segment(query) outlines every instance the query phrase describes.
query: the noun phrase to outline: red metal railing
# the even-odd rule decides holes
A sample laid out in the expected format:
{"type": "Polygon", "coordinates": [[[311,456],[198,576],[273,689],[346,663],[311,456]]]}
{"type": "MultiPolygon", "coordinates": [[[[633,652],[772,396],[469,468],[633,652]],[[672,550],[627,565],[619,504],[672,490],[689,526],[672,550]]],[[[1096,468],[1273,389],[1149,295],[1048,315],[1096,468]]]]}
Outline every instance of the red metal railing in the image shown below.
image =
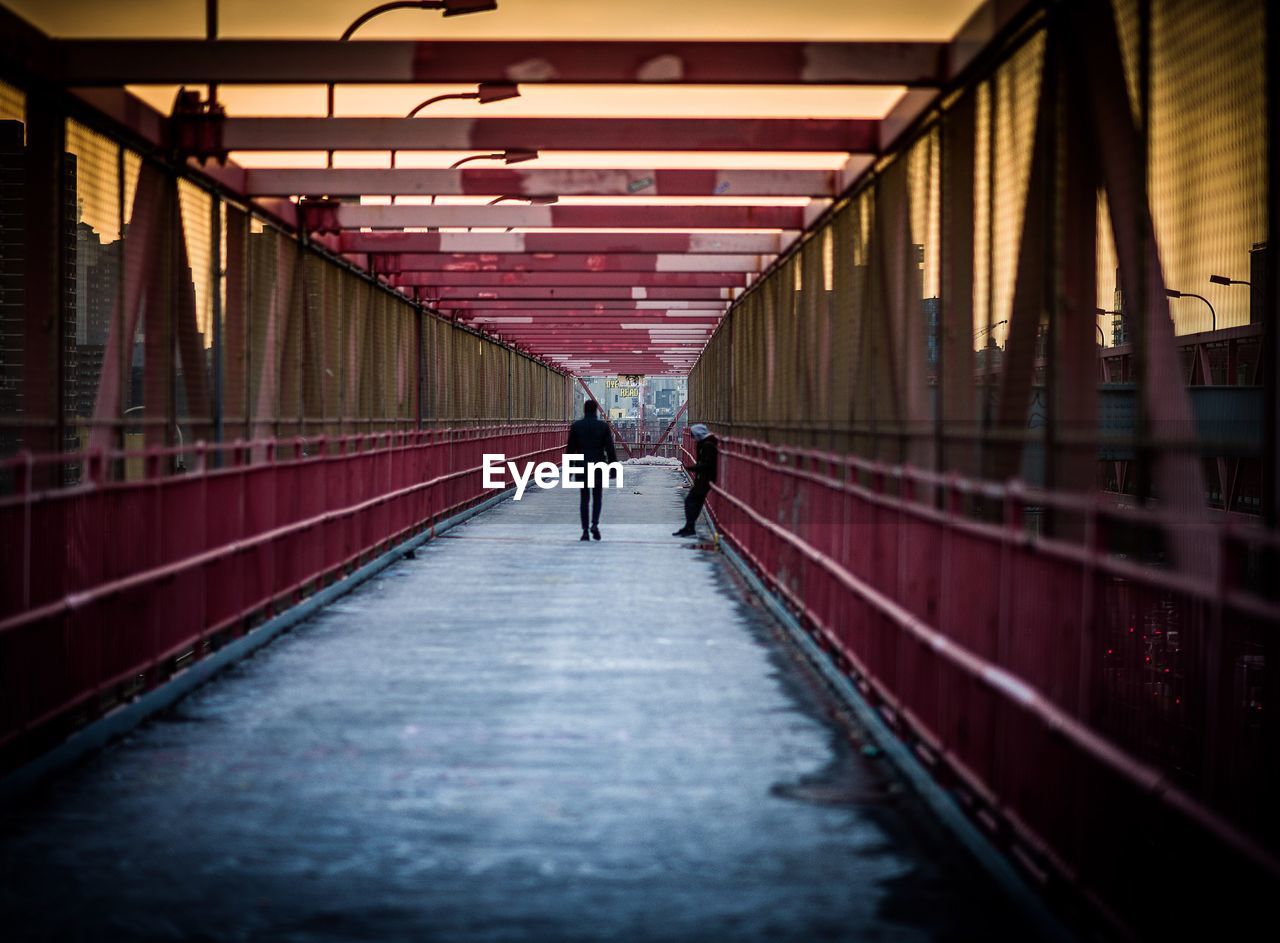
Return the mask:
{"type": "Polygon", "coordinates": [[[1075,882],[1128,924],[1149,928],[1173,921],[1179,893],[1201,902],[1218,887],[1230,896],[1214,909],[1257,908],[1280,886],[1280,866],[1264,845],[1275,843],[1276,727],[1263,725],[1265,692],[1275,686],[1274,660],[1280,605],[1253,592],[1234,561],[1277,559],[1278,536],[1225,521],[1198,525],[1155,512],[1111,507],[1095,496],[1041,493],[1013,484],[1000,486],[838,455],[728,438],[721,440],[720,478],[708,504],[723,536],[784,600],[924,757],[1040,863],[1075,882]],[[1133,528],[1199,527],[1198,539],[1218,541],[1224,563],[1214,580],[1199,580],[1107,552],[1102,536],[1112,524],[1133,528]],[[1056,514],[1063,537],[1031,533],[1024,510],[1056,514]]]}
{"type": "Polygon", "coordinates": [[[343,575],[398,542],[495,493],[482,488],[482,454],[504,452],[509,460],[553,458],[563,450],[564,423],[551,423],[199,447],[190,473],[163,475],[180,450],[154,449],[141,454],[147,477],[133,481],[107,481],[107,472],[131,459],[123,454],[23,456],[5,463],[17,471],[18,491],[0,499],[0,769],[12,767],[135,691],[157,685],[173,670],[176,660],[202,657],[209,641],[243,632],[253,619],[268,616],[343,575]],[[84,483],[55,490],[31,490],[42,472],[72,460],[85,462],[84,483]]]}

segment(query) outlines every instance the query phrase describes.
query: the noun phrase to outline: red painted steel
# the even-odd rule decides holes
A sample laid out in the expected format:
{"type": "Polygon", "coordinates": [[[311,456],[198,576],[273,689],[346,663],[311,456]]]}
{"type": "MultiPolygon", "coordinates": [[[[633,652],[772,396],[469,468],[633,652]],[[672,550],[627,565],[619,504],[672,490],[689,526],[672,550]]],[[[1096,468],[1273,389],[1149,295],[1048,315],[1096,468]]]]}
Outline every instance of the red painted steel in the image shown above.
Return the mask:
{"type": "Polygon", "coordinates": [[[581,303],[595,300],[710,301],[723,300],[727,302],[732,296],[733,289],[696,287],[687,288],[604,287],[544,287],[496,286],[488,288],[472,288],[444,286],[423,293],[435,299],[448,300],[567,300],[581,303]]]}
{"type": "Polygon", "coordinates": [[[530,169],[501,167],[448,169],[390,168],[356,169],[268,168],[244,170],[243,191],[252,196],[286,196],[316,194],[335,196],[465,194],[481,195],[596,196],[798,196],[833,197],[839,194],[832,172],[824,170],[600,169],[530,169]]]}
{"type": "Polygon", "coordinates": [[[1280,536],[1260,529],[1234,528],[1171,512],[1115,508],[1098,499],[983,482],[840,455],[727,438],[721,439],[720,478],[708,503],[721,534],[799,615],[806,626],[930,763],[946,769],[973,803],[998,819],[1024,855],[1072,879],[1097,899],[1123,905],[1127,919],[1158,926],[1171,894],[1223,893],[1217,907],[1263,908],[1280,885],[1280,864],[1253,835],[1276,791],[1254,702],[1248,695],[1221,701],[1219,672],[1238,672],[1271,647],[1280,605],[1248,592],[1227,569],[1204,579],[1135,564],[1097,549],[1101,529],[1163,524],[1218,546],[1222,560],[1280,548],[1280,536]],[[1083,519],[1079,541],[1033,536],[1023,525],[1023,510],[1034,505],[1083,519]],[[966,502],[1001,511],[1003,524],[965,510],[966,502]]]}
{"type": "Polygon", "coordinates": [[[795,230],[778,233],[668,233],[664,232],[534,233],[500,233],[342,232],[338,238],[342,253],[412,252],[422,253],[455,252],[511,253],[582,252],[597,254],[620,253],[776,254],[784,250],[797,236],[795,230]]]}
{"type": "MultiPolygon", "coordinates": [[[[67,86],[190,83],[460,83],[470,86],[482,81],[531,83],[826,84],[937,86],[946,77],[949,46],[934,42],[787,42],[587,41],[450,41],[220,40],[50,40],[41,44],[39,60],[29,67],[67,86]]],[[[1021,6],[1005,1],[1000,7],[1021,6]]]]}
{"type": "Polygon", "coordinates": [[[866,119],[625,118],[431,118],[339,117],[333,118],[251,117],[226,119],[221,131],[221,146],[229,151],[357,149],[392,150],[618,150],[813,151],[874,153],[878,150],[877,121],[866,119]]]}
{"type": "MultiPolygon", "coordinates": [[[[401,229],[409,227],[520,227],[612,230],[638,228],[695,230],[700,229],[798,229],[804,224],[805,208],[790,206],[744,206],[722,205],[672,206],[652,205],[563,205],[527,206],[506,204],[490,206],[426,205],[370,205],[340,204],[329,218],[317,217],[315,228],[372,229],[401,229]]],[[[441,240],[447,249],[450,240],[441,240]]]]}
{"type": "Polygon", "coordinates": [[[380,274],[403,272],[558,272],[581,273],[624,272],[637,273],[724,272],[753,273],[760,271],[766,264],[765,258],[758,255],[698,255],[649,253],[641,254],[539,253],[508,254],[488,253],[389,253],[370,255],[370,270],[380,274]]]}
{"type": "Polygon", "coordinates": [[[677,425],[681,418],[686,412],[688,405],[687,399],[679,408],[668,425],[654,444],[655,449],[662,447],[668,436],[677,425]]]}
{"type": "Polygon", "coordinates": [[[681,316],[687,314],[692,317],[717,316],[727,307],[727,301],[717,300],[657,300],[653,301],[635,300],[552,300],[452,299],[442,307],[452,311],[492,312],[509,315],[511,311],[552,311],[563,315],[580,314],[592,317],[606,311],[633,311],[677,313],[681,316]]]}
{"type": "Polygon", "coordinates": [[[455,286],[478,287],[506,286],[625,287],[745,287],[746,277],[740,273],[690,272],[588,272],[409,272],[392,275],[388,280],[394,286],[455,286]]]}
{"type": "Polygon", "coordinates": [[[18,475],[19,491],[0,500],[0,768],[12,768],[140,687],[154,687],[173,671],[175,658],[200,658],[218,638],[242,633],[256,615],[270,615],[342,576],[401,540],[492,494],[482,487],[481,453],[502,452],[513,460],[555,459],[563,449],[565,425],[551,423],[245,443],[195,448],[197,467],[189,474],[164,474],[182,450],[164,447],[130,454],[95,451],[81,455],[21,456],[0,464],[18,475]],[[72,461],[87,463],[87,481],[75,487],[39,491],[30,487],[39,470],[72,461]],[[136,481],[108,481],[107,470],[117,462],[142,461],[148,476],[136,481]]]}

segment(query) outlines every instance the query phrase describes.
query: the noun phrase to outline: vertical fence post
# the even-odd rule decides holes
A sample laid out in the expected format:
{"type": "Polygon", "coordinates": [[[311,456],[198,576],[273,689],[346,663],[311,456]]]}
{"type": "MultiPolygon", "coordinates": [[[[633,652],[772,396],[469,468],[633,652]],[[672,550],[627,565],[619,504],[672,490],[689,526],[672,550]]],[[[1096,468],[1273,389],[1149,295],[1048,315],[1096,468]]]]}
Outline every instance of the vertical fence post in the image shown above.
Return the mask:
{"type": "MultiPolygon", "coordinates": [[[[223,389],[224,361],[222,291],[223,268],[221,247],[222,233],[222,200],[216,194],[211,196],[211,250],[210,254],[212,282],[211,300],[212,312],[212,382],[211,410],[213,441],[219,444],[223,439],[223,389]]],[[[215,449],[213,455],[213,466],[221,466],[221,450],[215,449]]]]}
{"type": "MultiPolygon", "coordinates": [[[[63,419],[67,379],[64,373],[65,332],[69,301],[67,288],[71,281],[64,277],[67,264],[68,238],[74,240],[75,195],[68,178],[74,171],[74,159],[65,154],[65,119],[53,100],[35,92],[27,100],[24,234],[22,282],[25,312],[22,342],[22,446],[36,454],[60,451],[64,448],[63,419]]],[[[32,467],[32,475],[60,480],[56,463],[32,467]]]]}

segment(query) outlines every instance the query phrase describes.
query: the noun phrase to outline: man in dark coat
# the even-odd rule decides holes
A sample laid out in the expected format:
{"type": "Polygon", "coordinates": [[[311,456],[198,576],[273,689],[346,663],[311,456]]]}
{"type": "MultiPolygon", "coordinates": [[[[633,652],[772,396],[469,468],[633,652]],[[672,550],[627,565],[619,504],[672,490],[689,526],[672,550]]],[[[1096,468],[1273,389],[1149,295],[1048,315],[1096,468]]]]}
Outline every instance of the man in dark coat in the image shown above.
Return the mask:
{"type": "Polygon", "coordinates": [[[602,506],[602,493],[605,482],[602,476],[597,476],[593,485],[592,476],[585,471],[593,462],[617,462],[614,444],[609,424],[597,417],[597,402],[588,399],[584,404],[584,416],[571,425],[565,454],[583,456],[585,481],[580,496],[580,514],[582,533],[580,540],[587,541],[592,537],[597,541],[602,538],[598,525],[602,506]],[[591,504],[591,515],[588,519],[588,500],[591,504]]]}
{"type": "Polygon", "coordinates": [[[696,443],[695,464],[684,466],[693,476],[693,484],[685,500],[686,523],[683,528],[673,533],[673,536],[682,537],[696,536],[696,525],[708,494],[717,477],[718,467],[718,441],[705,425],[699,423],[690,427],[690,432],[696,443]]]}

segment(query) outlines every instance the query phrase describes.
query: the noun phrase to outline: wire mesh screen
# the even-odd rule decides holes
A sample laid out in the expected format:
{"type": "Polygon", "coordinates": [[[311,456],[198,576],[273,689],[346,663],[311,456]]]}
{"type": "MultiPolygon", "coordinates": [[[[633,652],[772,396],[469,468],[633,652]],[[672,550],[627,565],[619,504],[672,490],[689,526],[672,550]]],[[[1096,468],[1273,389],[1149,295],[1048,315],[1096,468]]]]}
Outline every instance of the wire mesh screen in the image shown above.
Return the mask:
{"type": "MultiPolygon", "coordinates": [[[[111,474],[135,479],[153,472],[136,453],[148,445],[168,448],[161,470],[175,473],[194,466],[199,442],[328,436],[446,426],[564,419],[568,377],[539,362],[427,312],[161,162],[139,156],[103,133],[72,120],[45,122],[43,133],[58,144],[54,158],[62,183],[56,207],[57,329],[47,350],[28,338],[27,176],[33,159],[27,137],[24,95],[11,85],[0,85],[0,419],[0,459],[23,449],[77,453],[92,449],[126,453],[108,466],[111,474]],[[26,403],[28,392],[48,386],[54,395],[26,403]]],[[[81,481],[87,472],[80,458],[67,459],[60,479],[65,485],[81,481]]]]}
{"type": "Polygon", "coordinates": [[[1263,368],[1264,275],[1268,268],[1265,97],[1265,4],[1257,0],[1204,4],[1181,0],[1114,0],[1109,21],[1074,27],[1067,12],[1050,10],[1012,40],[994,63],[925,116],[919,128],[830,217],[735,303],[691,372],[691,417],[743,437],[1048,486],[1103,490],[1146,500],[1171,491],[1176,480],[1161,472],[1186,456],[1202,470],[1181,463],[1177,477],[1212,506],[1253,513],[1263,510],[1264,401],[1270,382],[1263,368]],[[1109,36],[1116,53],[1115,87],[1095,94],[1072,33],[1109,36]]]}
{"type": "Polygon", "coordinates": [[[22,445],[24,297],[22,283],[25,249],[23,235],[24,215],[25,97],[19,89],[0,82],[0,456],[11,454],[22,445]]]}
{"type": "Polygon", "coordinates": [[[962,87],[945,97],[828,217],[733,305],[690,374],[690,420],[710,424],[725,444],[716,512],[721,529],[806,615],[838,598],[822,628],[864,662],[888,652],[880,680],[913,711],[929,710],[933,679],[901,663],[900,640],[877,649],[881,614],[850,614],[867,595],[820,573],[839,569],[1062,707],[1108,741],[1245,828],[1272,829],[1275,730],[1264,720],[1276,673],[1266,658],[1274,631],[1275,532],[1209,511],[1275,515],[1276,482],[1264,477],[1262,455],[1275,444],[1264,404],[1276,397],[1263,352],[1275,317],[1266,307],[1269,247],[1266,81],[1266,3],[1248,0],[1209,4],[1178,0],[1081,1],[1048,6],[962,87]],[[1087,567],[1092,586],[1048,576],[1056,554],[1087,567]],[[1000,532],[1019,545],[1005,556],[979,551],[980,535],[1000,532]],[[926,547],[916,539],[926,524],[953,527],[952,541],[926,547]],[[1267,615],[1220,615],[1235,597],[1267,615]]]}

